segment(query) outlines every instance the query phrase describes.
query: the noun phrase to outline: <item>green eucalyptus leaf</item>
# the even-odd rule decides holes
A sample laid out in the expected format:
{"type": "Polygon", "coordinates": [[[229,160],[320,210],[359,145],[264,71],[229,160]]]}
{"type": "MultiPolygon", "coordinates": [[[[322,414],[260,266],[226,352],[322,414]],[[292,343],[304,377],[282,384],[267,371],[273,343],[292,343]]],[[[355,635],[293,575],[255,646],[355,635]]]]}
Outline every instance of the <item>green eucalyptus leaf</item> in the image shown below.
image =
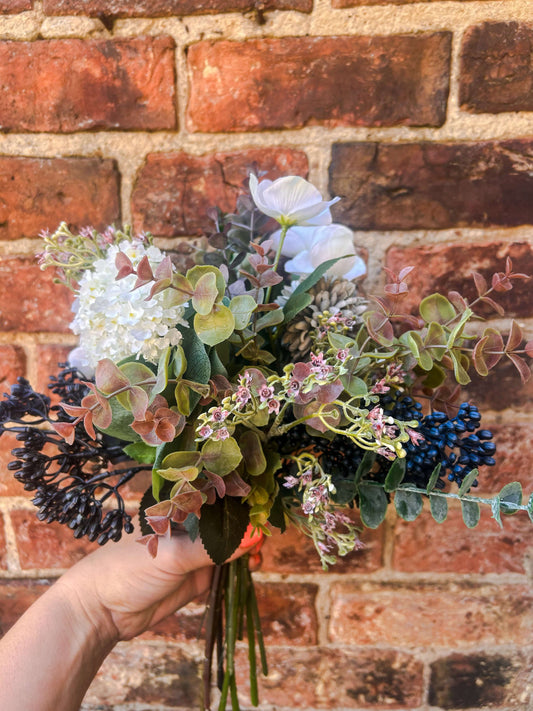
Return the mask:
{"type": "Polygon", "coordinates": [[[196,312],[203,316],[209,315],[218,296],[218,290],[216,284],[216,275],[212,272],[207,272],[200,277],[195,285],[192,300],[192,305],[196,312]]]}
{"type": "Polygon", "coordinates": [[[291,296],[293,296],[310,290],[324,275],[329,268],[333,266],[341,259],[345,258],[348,255],[344,255],[326,261],[319,265],[313,272],[297,285],[291,296]]]}
{"type": "Polygon", "coordinates": [[[422,496],[418,493],[398,489],[395,494],[394,499],[394,505],[399,516],[406,521],[413,521],[419,516],[423,508],[423,503],[422,496]]]}
{"type": "Polygon", "coordinates": [[[460,501],[461,503],[463,520],[466,526],[471,529],[476,527],[478,525],[480,518],[480,505],[476,502],[465,499],[460,501]]]}
{"type": "Polygon", "coordinates": [[[176,378],[180,378],[184,374],[187,367],[187,361],[183,347],[179,345],[174,348],[172,360],[172,366],[174,374],[176,378]]]}
{"type": "Polygon", "coordinates": [[[456,380],[458,384],[463,385],[467,385],[471,380],[466,370],[463,365],[460,351],[451,350],[449,353],[453,363],[454,375],[456,380]]]}
{"type": "Polygon", "coordinates": [[[261,441],[257,433],[247,428],[239,439],[239,446],[243,456],[246,470],[251,476],[256,476],[260,475],[265,471],[267,464],[261,441]]]}
{"type": "Polygon", "coordinates": [[[214,305],[212,311],[207,315],[196,314],[194,318],[194,329],[202,342],[210,346],[214,346],[230,337],[234,330],[235,324],[235,320],[233,315],[229,308],[219,303],[214,305]]]}
{"type": "Polygon", "coordinates": [[[395,491],[403,480],[405,475],[406,467],[406,459],[397,457],[393,462],[386,476],[384,483],[384,490],[389,493],[395,491]]]}
{"type": "Polygon", "coordinates": [[[223,440],[207,440],[203,446],[201,451],[202,455],[202,461],[206,469],[222,477],[228,474],[235,469],[243,458],[239,446],[233,436],[223,440]]]}
{"type": "Polygon", "coordinates": [[[368,393],[368,387],[364,380],[349,372],[344,374],[340,378],[341,382],[347,392],[353,397],[365,397],[368,393]]]}
{"type": "Polygon", "coordinates": [[[370,472],[373,466],[377,456],[374,451],[366,451],[355,473],[354,478],[354,482],[357,487],[363,477],[370,472]]]}
{"type": "Polygon", "coordinates": [[[252,313],[257,305],[255,299],[250,295],[239,295],[232,298],[229,307],[234,317],[235,323],[235,330],[242,330],[246,328],[250,321],[252,313]]]}
{"type": "MultiPolygon", "coordinates": [[[[186,357],[187,366],[184,375],[186,380],[204,384],[208,383],[211,375],[211,363],[204,344],[200,340],[193,329],[189,328],[184,330],[182,342],[183,349],[186,357]]],[[[189,391],[189,413],[182,412],[188,415],[194,409],[201,397],[199,393],[189,391]]]]}
{"type": "Polygon", "coordinates": [[[421,317],[428,323],[435,322],[442,324],[446,324],[456,317],[457,313],[454,307],[446,297],[439,293],[435,293],[423,299],[420,305],[419,309],[421,317]]]}
{"type": "Polygon", "coordinates": [[[533,495],[532,493],[528,501],[527,507],[527,511],[531,521],[533,522],[533,495]]]}
{"type": "Polygon", "coordinates": [[[448,511],[448,504],[446,498],[435,494],[429,494],[430,505],[430,509],[432,516],[437,523],[441,523],[445,521],[447,517],[448,511]]]}
{"type": "Polygon", "coordinates": [[[212,560],[217,565],[222,565],[235,551],[241,542],[250,521],[250,507],[239,498],[226,496],[222,499],[218,498],[214,504],[202,506],[199,522],[199,533],[205,549],[212,560]]]}
{"type": "Polygon", "coordinates": [[[492,498],[491,504],[492,518],[494,518],[499,525],[503,528],[501,517],[501,504],[499,495],[497,495],[492,498]]]}
{"type": "Polygon", "coordinates": [[[442,359],[446,351],[447,338],[444,329],[440,323],[434,322],[430,322],[427,333],[424,339],[424,344],[433,359],[439,361],[442,359]]]}
{"type": "Polygon", "coordinates": [[[155,395],[163,392],[167,386],[168,382],[170,357],[172,353],[171,348],[167,348],[162,352],[158,362],[157,377],[156,382],[151,391],[151,399],[153,402],[155,395]]]}
{"type": "Polygon", "coordinates": [[[354,347],[355,343],[354,338],[346,336],[342,334],[329,331],[327,335],[331,347],[340,350],[342,349],[354,347]]]}
{"type": "Polygon", "coordinates": [[[108,401],[112,412],[112,423],[104,430],[100,430],[112,437],[129,442],[136,442],[140,440],[140,436],[130,427],[134,419],[131,411],[123,407],[115,396],[108,401]]]}
{"type": "Polygon", "coordinates": [[[278,325],[282,323],[284,319],[284,311],[280,308],[275,310],[269,311],[259,318],[256,323],[256,333],[266,328],[272,327],[278,325]]]}
{"type": "Polygon", "coordinates": [[[228,372],[225,366],[218,353],[216,348],[212,348],[209,354],[209,357],[211,365],[211,376],[218,375],[228,376],[228,372]]]}
{"type": "Polygon", "coordinates": [[[303,292],[296,294],[291,294],[284,307],[283,306],[284,320],[286,323],[290,322],[296,315],[309,306],[313,302],[313,298],[308,292],[303,292]]]}
{"type": "Polygon", "coordinates": [[[458,492],[459,496],[461,496],[467,493],[473,484],[479,473],[476,467],[469,472],[463,480],[459,488],[458,492]]]}
{"type": "Polygon", "coordinates": [[[360,503],[360,513],[362,522],[366,527],[374,529],[378,527],[383,521],[385,517],[388,505],[388,501],[385,493],[381,487],[370,484],[361,483],[358,488],[360,503]]]}
{"type": "Polygon", "coordinates": [[[187,517],[183,524],[183,525],[187,532],[191,541],[194,542],[197,538],[199,534],[199,521],[198,517],[194,514],[190,513],[187,517]]]}
{"type": "Polygon", "coordinates": [[[140,463],[150,464],[153,465],[156,457],[156,448],[147,444],[143,441],[139,441],[126,445],[123,449],[124,453],[130,458],[140,463]]]}
{"type": "Polygon", "coordinates": [[[508,503],[514,504],[520,506],[522,503],[523,492],[520,482],[515,481],[507,484],[503,487],[499,493],[499,497],[501,502],[501,509],[502,513],[509,515],[517,513],[517,509],[506,505],[508,503]]]}
{"type": "Polygon", "coordinates": [[[221,300],[225,296],[226,283],[221,271],[217,267],[210,265],[197,265],[187,271],[186,278],[193,289],[194,289],[202,277],[208,274],[214,274],[215,278],[215,282],[218,294],[218,300],[221,300]]]}

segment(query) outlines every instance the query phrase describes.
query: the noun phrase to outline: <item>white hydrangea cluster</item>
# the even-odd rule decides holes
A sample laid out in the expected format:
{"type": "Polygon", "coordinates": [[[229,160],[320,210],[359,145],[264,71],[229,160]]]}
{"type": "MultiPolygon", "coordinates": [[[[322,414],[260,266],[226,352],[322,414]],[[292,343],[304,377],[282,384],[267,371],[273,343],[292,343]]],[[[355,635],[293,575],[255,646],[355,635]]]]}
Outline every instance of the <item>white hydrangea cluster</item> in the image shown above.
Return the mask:
{"type": "Polygon", "coordinates": [[[80,345],[68,360],[86,373],[94,369],[99,359],[108,358],[115,362],[132,355],[139,355],[151,362],[157,362],[160,354],[167,347],[177,345],[181,339],[181,332],[175,327],[179,324],[188,325],[182,319],[185,307],[168,305],[169,290],[158,293],[151,300],[146,300],[151,288],[151,283],[132,291],[137,277],[133,274],[116,282],[115,258],[119,251],[125,252],[135,267],[146,254],[153,271],[165,256],[156,246],[146,246],[140,241],[124,241],[117,245],[112,245],[108,248],[106,258],[95,260],[92,270],[86,271],[80,280],[78,293],[73,305],[73,310],[76,314],[71,324],[72,331],[79,336],[80,345]]]}

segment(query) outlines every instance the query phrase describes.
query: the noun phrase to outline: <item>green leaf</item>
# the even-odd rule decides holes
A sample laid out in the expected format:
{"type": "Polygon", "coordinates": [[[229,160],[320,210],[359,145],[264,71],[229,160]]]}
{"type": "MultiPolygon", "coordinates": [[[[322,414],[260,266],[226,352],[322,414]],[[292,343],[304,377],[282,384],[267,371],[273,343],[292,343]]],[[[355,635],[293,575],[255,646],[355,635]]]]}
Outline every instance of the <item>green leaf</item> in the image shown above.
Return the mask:
{"type": "Polygon", "coordinates": [[[273,526],[280,529],[282,534],[286,529],[285,510],[284,512],[283,500],[284,492],[279,488],[270,511],[268,522],[273,526]]]}
{"type": "Polygon", "coordinates": [[[463,366],[461,360],[461,354],[452,350],[448,352],[453,362],[454,374],[455,378],[458,384],[463,385],[467,385],[471,380],[466,370],[463,366]]]}
{"type": "Polygon", "coordinates": [[[479,522],[480,518],[480,507],[478,503],[474,501],[462,500],[461,503],[463,520],[466,526],[471,529],[476,527],[479,522]]]}
{"type": "Polygon", "coordinates": [[[356,471],[354,478],[354,482],[357,487],[363,476],[365,476],[371,470],[376,458],[376,453],[372,451],[366,451],[356,471]]]}
{"type": "Polygon", "coordinates": [[[192,450],[181,450],[177,451],[171,452],[162,459],[158,469],[174,468],[179,469],[193,467],[199,467],[201,458],[200,452],[192,450]]]}
{"type": "Polygon", "coordinates": [[[533,495],[532,493],[528,501],[527,507],[527,511],[531,521],[532,521],[533,524],[533,495]]]}
{"type": "Polygon", "coordinates": [[[218,353],[216,348],[212,348],[209,354],[209,357],[211,365],[211,376],[218,375],[229,376],[226,368],[218,353]]]}
{"type": "Polygon", "coordinates": [[[499,497],[501,502],[501,509],[502,513],[509,515],[517,513],[517,509],[507,506],[506,503],[514,504],[520,506],[522,503],[522,497],[523,495],[521,483],[516,481],[506,484],[499,493],[499,497]]]}
{"type": "Polygon", "coordinates": [[[187,367],[187,361],[182,345],[177,345],[174,350],[172,362],[173,371],[176,378],[180,378],[184,373],[187,367]]]}
{"type": "Polygon", "coordinates": [[[355,341],[353,337],[349,337],[342,334],[336,333],[330,330],[327,335],[328,335],[328,340],[332,348],[341,349],[354,347],[355,341]]]}
{"type": "MultiPolygon", "coordinates": [[[[438,480],[442,465],[441,463],[438,463],[432,472],[427,486],[426,491],[428,494],[434,489],[436,484],[438,480]]],[[[437,498],[443,498],[442,496],[437,498]]]]}
{"type": "Polygon", "coordinates": [[[406,521],[413,521],[419,516],[423,508],[423,502],[422,497],[419,493],[407,491],[400,489],[396,491],[394,498],[394,505],[399,516],[406,521]]]}
{"type": "Polygon", "coordinates": [[[154,532],[150,525],[147,523],[145,513],[146,509],[147,509],[159,502],[153,497],[152,488],[149,487],[146,491],[141,499],[139,507],[139,520],[141,532],[142,535],[149,535],[154,533],[154,532]]]}
{"type": "Polygon", "coordinates": [[[335,478],[335,494],[332,495],[334,502],[340,505],[348,505],[353,501],[357,490],[353,476],[352,478],[340,479],[335,478]]]}
{"type": "Polygon", "coordinates": [[[199,521],[198,517],[194,514],[190,513],[187,517],[183,524],[183,525],[187,532],[191,541],[194,542],[199,534],[199,521]]]}
{"type": "Polygon", "coordinates": [[[455,318],[457,313],[450,301],[446,297],[439,293],[435,293],[422,300],[419,308],[420,314],[426,323],[435,322],[445,324],[455,318]]]}
{"type": "Polygon", "coordinates": [[[244,460],[246,471],[252,476],[259,476],[265,471],[267,464],[260,439],[256,432],[246,429],[239,439],[239,444],[244,460]]]}
{"type": "Polygon", "coordinates": [[[446,498],[444,497],[433,494],[429,494],[430,506],[430,510],[432,515],[434,519],[437,523],[441,523],[445,521],[447,517],[448,511],[448,504],[446,498]]]}
{"type": "Polygon", "coordinates": [[[432,321],[429,325],[427,333],[424,339],[424,344],[433,359],[439,361],[443,358],[443,357],[447,348],[439,346],[446,346],[446,334],[441,324],[432,321]]]}
{"type": "Polygon", "coordinates": [[[384,490],[389,493],[396,490],[404,478],[406,469],[406,458],[396,458],[393,462],[386,476],[384,483],[384,490]]]}
{"type": "Polygon", "coordinates": [[[218,498],[214,504],[202,506],[199,524],[199,531],[202,542],[209,556],[216,565],[222,565],[234,552],[238,547],[245,533],[250,521],[250,508],[247,503],[242,503],[240,499],[234,497],[226,496],[222,499],[218,498]]]}
{"type": "Polygon", "coordinates": [[[175,440],[172,442],[164,443],[156,448],[156,455],[152,472],[152,488],[153,496],[156,501],[159,501],[161,489],[165,482],[165,481],[157,472],[161,465],[163,460],[167,455],[176,450],[179,445],[175,440]]]}
{"type": "Polygon", "coordinates": [[[494,518],[499,525],[503,528],[503,525],[501,519],[501,504],[499,495],[493,497],[491,502],[492,518],[494,518]]]}
{"type": "Polygon", "coordinates": [[[196,314],[194,318],[194,329],[202,342],[210,346],[213,346],[224,341],[230,337],[234,330],[235,322],[233,315],[229,308],[219,303],[214,305],[212,311],[207,315],[196,314]]]}
{"type": "Polygon", "coordinates": [[[194,293],[192,299],[192,305],[196,312],[202,316],[206,316],[210,314],[213,307],[218,296],[218,290],[216,284],[216,277],[213,272],[209,272],[202,275],[198,280],[194,289],[194,293]]]}
{"type": "Polygon", "coordinates": [[[275,310],[267,312],[257,320],[255,328],[257,333],[258,332],[266,328],[271,327],[278,325],[283,322],[284,318],[283,310],[280,308],[275,310]]]}
{"type": "Polygon", "coordinates": [[[303,292],[298,294],[292,293],[283,308],[284,318],[285,322],[289,322],[299,313],[312,303],[313,298],[309,293],[303,292]]]}
{"type": "Polygon", "coordinates": [[[220,300],[225,296],[226,283],[220,270],[216,267],[209,265],[197,265],[187,271],[186,278],[192,287],[194,289],[202,277],[210,273],[215,275],[215,281],[218,293],[218,299],[220,300]]]}
{"type": "Polygon", "coordinates": [[[340,380],[346,391],[353,397],[365,397],[368,393],[368,388],[364,380],[356,376],[352,373],[348,372],[341,376],[340,380]]]}
{"type": "Polygon", "coordinates": [[[232,298],[229,307],[234,317],[235,323],[235,330],[242,330],[246,328],[250,321],[251,315],[257,305],[255,299],[250,295],[239,295],[232,298]]]}
{"type": "Polygon", "coordinates": [[[153,465],[156,457],[156,448],[147,444],[143,441],[139,441],[125,446],[123,450],[126,455],[132,459],[140,463],[144,463],[153,465]]]}
{"type": "Polygon", "coordinates": [[[405,339],[407,344],[418,363],[421,368],[426,371],[430,371],[433,367],[433,360],[429,352],[425,348],[424,344],[420,335],[417,331],[411,331],[405,334],[405,339]]]}
{"type": "MultiPolygon", "coordinates": [[[[155,372],[149,366],[137,361],[126,362],[118,367],[128,380],[131,386],[136,386],[143,390],[150,399],[152,390],[155,384],[155,372]],[[153,380],[154,382],[141,385],[138,384],[143,382],[153,380]]],[[[131,391],[126,391],[117,395],[116,398],[125,409],[132,409],[131,391]]]]}
{"type": "Polygon", "coordinates": [[[141,439],[139,435],[133,431],[130,426],[134,419],[132,413],[126,409],[118,402],[117,398],[113,397],[108,401],[111,408],[113,418],[111,423],[103,432],[112,437],[129,442],[136,442],[141,439]]]}
{"type": "MultiPolygon", "coordinates": [[[[184,329],[183,335],[182,344],[186,358],[187,367],[183,376],[188,380],[204,384],[208,382],[211,375],[211,364],[204,345],[197,336],[193,328],[184,329]]],[[[190,390],[189,399],[189,413],[193,410],[200,399],[201,395],[190,390]]]]}
{"type": "Polygon", "coordinates": [[[459,496],[466,494],[472,485],[479,473],[476,467],[469,472],[463,480],[461,485],[458,491],[459,496]]]}
{"type": "Polygon", "coordinates": [[[308,291],[319,281],[329,268],[333,266],[341,259],[345,258],[348,255],[344,255],[326,261],[321,264],[308,276],[301,282],[297,286],[293,292],[292,296],[308,291]]]}
{"type": "Polygon", "coordinates": [[[201,451],[202,455],[202,460],[206,469],[222,477],[235,469],[242,459],[242,454],[236,441],[232,436],[224,440],[207,440],[203,446],[201,451]]]}
{"type": "Polygon", "coordinates": [[[360,512],[362,522],[366,527],[374,529],[378,527],[384,519],[387,511],[388,501],[385,493],[381,487],[370,484],[361,483],[359,486],[360,512]]]}
{"type": "Polygon", "coordinates": [[[172,353],[171,348],[168,348],[162,352],[158,364],[157,377],[155,385],[153,386],[150,399],[153,401],[155,395],[163,392],[168,384],[168,372],[170,357],[172,353]]]}

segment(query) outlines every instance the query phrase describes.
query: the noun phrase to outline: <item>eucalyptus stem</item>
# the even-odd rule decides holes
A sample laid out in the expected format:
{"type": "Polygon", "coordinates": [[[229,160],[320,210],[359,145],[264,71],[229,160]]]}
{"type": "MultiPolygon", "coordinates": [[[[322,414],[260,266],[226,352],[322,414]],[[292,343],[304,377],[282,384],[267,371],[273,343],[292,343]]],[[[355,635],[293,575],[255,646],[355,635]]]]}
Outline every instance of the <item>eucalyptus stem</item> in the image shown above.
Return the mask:
{"type": "MultiPolygon", "coordinates": [[[[281,255],[283,246],[285,239],[289,226],[285,224],[282,227],[279,242],[276,253],[273,265],[272,266],[273,272],[277,269],[281,255]]],[[[266,291],[265,295],[265,299],[264,303],[269,303],[270,299],[271,290],[271,286],[269,286],[266,291]]]]}

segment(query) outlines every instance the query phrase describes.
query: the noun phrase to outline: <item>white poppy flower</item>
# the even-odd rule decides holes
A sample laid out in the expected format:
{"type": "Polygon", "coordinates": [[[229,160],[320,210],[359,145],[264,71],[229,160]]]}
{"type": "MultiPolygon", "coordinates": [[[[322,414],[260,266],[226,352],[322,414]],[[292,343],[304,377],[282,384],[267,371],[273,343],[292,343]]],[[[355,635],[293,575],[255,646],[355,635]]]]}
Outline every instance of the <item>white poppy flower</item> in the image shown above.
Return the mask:
{"type": "MultiPolygon", "coordinates": [[[[341,259],[326,272],[327,276],[352,280],[362,276],[366,273],[366,266],[364,262],[355,252],[353,232],[346,225],[335,224],[315,227],[291,227],[287,232],[282,249],[282,255],[290,258],[285,265],[285,271],[303,275],[310,274],[322,263],[331,259],[346,255],[352,255],[341,259]]],[[[281,231],[277,231],[272,237],[275,246],[279,243],[281,231]]]]}
{"type": "Polygon", "coordinates": [[[341,198],[335,198],[330,201],[324,201],[319,191],[309,182],[298,176],[285,176],[274,181],[266,180],[258,181],[255,175],[250,174],[249,179],[250,190],[256,206],[266,215],[274,218],[284,227],[296,225],[329,225],[332,220],[329,208],[341,198]]]}

